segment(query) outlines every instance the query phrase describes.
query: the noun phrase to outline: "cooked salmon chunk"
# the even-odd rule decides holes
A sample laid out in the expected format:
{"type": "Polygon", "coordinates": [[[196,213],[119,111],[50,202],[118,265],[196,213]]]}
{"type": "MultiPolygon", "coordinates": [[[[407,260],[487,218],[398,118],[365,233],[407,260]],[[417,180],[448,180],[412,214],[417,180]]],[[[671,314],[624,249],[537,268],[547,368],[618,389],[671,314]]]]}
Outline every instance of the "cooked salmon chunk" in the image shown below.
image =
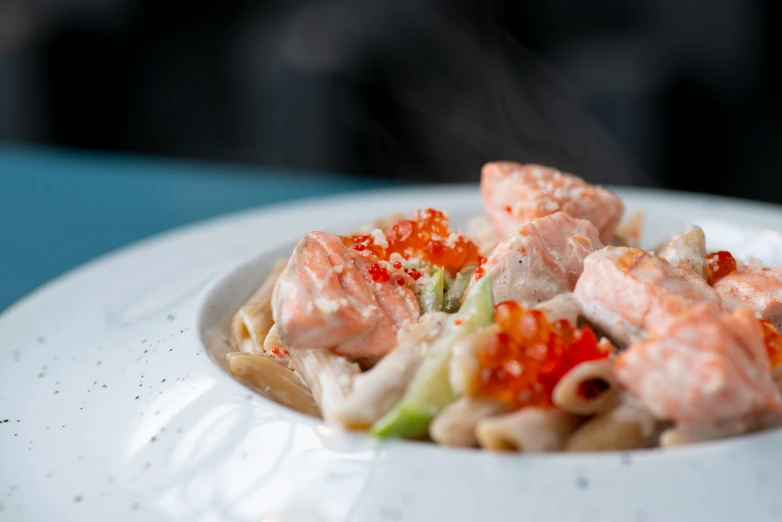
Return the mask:
{"type": "Polygon", "coordinates": [[[289,349],[306,348],[332,349],[337,353],[354,358],[370,357],[385,354],[395,346],[397,330],[409,326],[416,321],[420,313],[415,294],[408,284],[400,285],[397,280],[407,277],[403,272],[393,273],[388,282],[374,282],[369,269],[380,261],[368,251],[360,252],[346,247],[339,236],[322,232],[311,232],[301,239],[280,278],[275,296],[273,311],[280,339],[289,349]]]}
{"type": "Polygon", "coordinates": [[[561,211],[575,218],[589,221],[598,229],[602,243],[610,244],[623,212],[623,205],[617,196],[608,190],[588,183],[579,177],[540,165],[532,164],[523,165],[515,162],[491,162],[482,167],[481,190],[485,211],[499,239],[504,240],[514,234],[525,222],[561,211]]]}
{"type": "Polygon", "coordinates": [[[730,315],[719,312],[706,304],[699,304],[665,321],[649,333],[647,340],[634,343],[615,360],[614,369],[620,382],[635,395],[658,417],[683,423],[706,424],[743,419],[756,415],[782,410],[782,397],[771,376],[771,369],[760,324],[752,311],[742,308],[730,315]]]}
{"type": "Polygon", "coordinates": [[[732,311],[742,307],[748,307],[765,319],[775,324],[778,329],[782,328],[782,274],[776,271],[768,269],[757,270],[744,267],[720,279],[714,284],[714,288],[721,297],[727,310],[732,311]]]}
{"type": "Polygon", "coordinates": [[[520,226],[515,233],[498,245],[473,277],[472,284],[484,274],[491,275],[494,303],[510,300],[520,301],[527,306],[533,306],[546,301],[562,293],[572,291],[581,272],[584,258],[592,252],[603,247],[597,229],[588,221],[575,219],[562,211],[527,222],[520,226]]]}
{"type": "Polygon", "coordinates": [[[631,341],[642,339],[648,329],[659,324],[666,318],[683,312],[697,303],[705,302],[717,310],[722,310],[722,303],[716,292],[704,280],[689,269],[673,266],[665,260],[637,248],[609,246],[589,255],[584,261],[583,272],[576,285],[574,295],[582,304],[584,316],[618,343],[624,345],[631,341]]]}

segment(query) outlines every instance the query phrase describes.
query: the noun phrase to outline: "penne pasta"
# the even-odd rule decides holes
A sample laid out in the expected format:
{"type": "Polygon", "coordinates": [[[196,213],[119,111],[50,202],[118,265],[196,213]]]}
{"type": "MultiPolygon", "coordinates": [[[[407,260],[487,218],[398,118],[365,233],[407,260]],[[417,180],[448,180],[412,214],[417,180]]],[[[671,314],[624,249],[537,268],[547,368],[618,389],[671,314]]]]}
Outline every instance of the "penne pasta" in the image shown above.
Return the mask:
{"type": "Polygon", "coordinates": [[[290,353],[280,339],[278,334],[276,324],[273,325],[263,342],[263,346],[262,347],[265,354],[273,357],[275,361],[283,365],[290,367],[290,353]]]}
{"type": "Polygon", "coordinates": [[[466,226],[465,231],[466,235],[472,239],[478,246],[481,255],[488,256],[491,252],[500,242],[489,221],[485,216],[478,216],[469,220],[466,226]]]}
{"type": "Polygon", "coordinates": [[[479,421],[508,411],[508,407],[501,402],[491,399],[483,399],[461,398],[443,410],[433,421],[429,430],[430,437],[437,443],[450,446],[473,447],[478,445],[478,440],[476,434],[476,427],[479,421]]]}
{"type": "Polygon", "coordinates": [[[240,351],[248,353],[261,353],[263,349],[263,342],[274,323],[272,308],[272,295],[277,280],[288,261],[281,258],[275,262],[270,273],[251,297],[237,312],[232,319],[231,328],[232,340],[240,351]]]}
{"type": "Polygon", "coordinates": [[[560,320],[566,320],[574,325],[578,324],[582,311],[579,301],[574,297],[572,293],[568,292],[559,295],[532,308],[542,311],[546,317],[548,321],[553,322],[560,320]]]}
{"type": "Polygon", "coordinates": [[[335,422],[335,412],[342,406],[351,390],[354,378],[361,373],[360,367],[347,359],[328,350],[316,349],[297,349],[291,351],[291,363],[293,367],[308,385],[324,419],[328,422],[335,422]]]}
{"type": "Polygon", "coordinates": [[[564,375],[553,389],[552,398],[554,405],[565,411],[581,415],[593,415],[607,411],[616,406],[620,393],[621,388],[613,373],[613,362],[610,358],[600,360],[583,362],[564,375]]]}
{"type": "Polygon", "coordinates": [[[696,226],[691,226],[682,233],[672,237],[663,245],[657,249],[655,253],[660,257],[666,260],[673,265],[688,268],[704,279],[708,281],[711,276],[707,256],[705,234],[701,228],[696,226]]]}
{"type": "Polygon", "coordinates": [[[488,343],[499,331],[498,325],[493,325],[468,335],[460,341],[454,344],[450,364],[449,374],[451,385],[456,393],[469,397],[475,397],[477,393],[477,387],[480,368],[478,355],[481,347],[488,343]]]}
{"type": "Polygon", "coordinates": [[[730,426],[690,425],[679,424],[666,430],[660,435],[659,442],[660,447],[666,448],[708,441],[717,440],[745,433],[751,430],[748,426],[735,424],[730,426]]]}
{"type": "Polygon", "coordinates": [[[627,450],[652,447],[656,445],[660,434],[668,424],[654,417],[640,402],[633,398],[625,397],[616,408],[591,418],[572,434],[564,446],[564,451],[575,452],[627,450]]]}
{"type": "Polygon", "coordinates": [[[276,325],[272,325],[263,342],[262,348],[265,352],[269,352],[275,349],[284,349],[284,347],[277,331],[276,325]]]}
{"type": "Polygon", "coordinates": [[[638,247],[640,244],[640,239],[645,219],[645,213],[640,211],[635,213],[619,224],[615,231],[615,237],[614,244],[618,246],[638,247]]]}
{"type": "Polygon", "coordinates": [[[478,421],[475,432],[480,446],[486,449],[496,451],[511,451],[533,453],[558,451],[562,449],[569,436],[584,419],[557,409],[541,409],[529,407],[512,413],[484,419],[478,421]]]}
{"type": "Polygon", "coordinates": [[[311,392],[297,375],[274,361],[271,357],[265,355],[234,352],[227,354],[227,359],[230,369],[235,377],[243,383],[265,397],[299,412],[313,416],[320,417],[320,411],[311,392]]]}
{"type": "Polygon", "coordinates": [[[660,448],[672,447],[728,438],[744,434],[775,428],[782,426],[782,415],[778,412],[767,412],[750,418],[716,424],[686,424],[680,423],[666,430],[661,434],[659,442],[660,448]]]}
{"type": "Polygon", "coordinates": [[[426,314],[412,329],[400,336],[399,344],[376,365],[370,370],[356,376],[353,382],[352,390],[346,399],[334,412],[334,421],[349,429],[366,429],[388,412],[402,397],[420,365],[429,345],[441,332],[449,315],[441,312],[426,314]]]}

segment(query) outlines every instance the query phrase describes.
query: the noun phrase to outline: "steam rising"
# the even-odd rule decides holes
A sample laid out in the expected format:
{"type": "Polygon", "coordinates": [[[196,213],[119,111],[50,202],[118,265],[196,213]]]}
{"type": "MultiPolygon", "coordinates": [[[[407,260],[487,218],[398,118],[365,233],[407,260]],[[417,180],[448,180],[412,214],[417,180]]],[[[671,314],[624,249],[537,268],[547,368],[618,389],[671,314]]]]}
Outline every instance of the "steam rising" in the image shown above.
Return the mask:
{"type": "Polygon", "coordinates": [[[334,117],[334,126],[347,137],[358,170],[368,164],[378,174],[456,181],[476,180],[483,162],[499,159],[541,163],[574,173],[596,183],[627,184],[651,184],[594,117],[588,113],[570,85],[539,58],[515,41],[503,24],[502,17],[486,8],[454,10],[449,2],[366,2],[310,1],[277,18],[264,29],[271,39],[267,60],[274,60],[279,68],[331,78],[339,86],[334,90],[346,93],[345,107],[334,117]]]}

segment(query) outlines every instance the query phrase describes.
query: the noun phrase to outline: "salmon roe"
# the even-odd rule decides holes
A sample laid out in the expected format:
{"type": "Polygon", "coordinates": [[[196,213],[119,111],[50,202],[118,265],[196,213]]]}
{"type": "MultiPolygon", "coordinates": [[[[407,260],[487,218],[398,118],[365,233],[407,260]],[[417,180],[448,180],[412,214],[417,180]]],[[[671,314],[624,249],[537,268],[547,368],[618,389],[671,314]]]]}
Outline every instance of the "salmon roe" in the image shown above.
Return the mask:
{"type": "Polygon", "coordinates": [[[760,320],[761,326],[763,330],[764,337],[764,341],[772,369],[778,365],[782,364],[782,337],[773,323],[765,320],[760,320]]]}
{"type": "Polygon", "coordinates": [[[708,281],[711,286],[720,279],[737,270],[737,262],[730,252],[724,251],[719,251],[707,255],[707,259],[711,274],[708,281]]]}
{"type": "Polygon", "coordinates": [[[495,306],[495,319],[501,331],[479,351],[479,363],[480,367],[478,389],[480,394],[506,403],[515,408],[534,406],[543,408],[552,406],[551,397],[554,387],[567,372],[582,362],[607,358],[610,354],[599,346],[596,334],[588,327],[576,328],[567,320],[549,322],[543,313],[537,310],[525,310],[518,302],[508,301],[495,306]]]}
{"type": "Polygon", "coordinates": [[[401,220],[390,227],[384,232],[387,245],[381,240],[378,245],[373,234],[343,237],[343,243],[359,252],[368,250],[382,260],[388,261],[392,254],[399,254],[405,259],[420,257],[426,262],[443,268],[453,274],[466,265],[472,263],[478,264],[479,254],[477,245],[461,234],[451,233],[449,229],[449,221],[443,212],[431,208],[416,211],[407,219],[401,220]]]}
{"type": "Polygon", "coordinates": [[[378,264],[374,264],[369,268],[369,272],[374,282],[386,282],[390,280],[390,276],[386,268],[383,267],[378,264]]]}
{"type": "Polygon", "coordinates": [[[415,281],[416,281],[422,277],[422,273],[415,269],[409,268],[407,268],[403,271],[407,274],[415,281]]]}

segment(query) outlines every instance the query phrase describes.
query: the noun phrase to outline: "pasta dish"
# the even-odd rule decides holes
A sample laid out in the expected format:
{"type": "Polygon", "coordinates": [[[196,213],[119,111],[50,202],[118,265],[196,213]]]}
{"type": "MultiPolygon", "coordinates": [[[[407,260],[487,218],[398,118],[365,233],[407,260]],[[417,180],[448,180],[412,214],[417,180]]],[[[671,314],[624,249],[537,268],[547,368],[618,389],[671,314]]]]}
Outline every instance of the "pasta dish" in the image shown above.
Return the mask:
{"type": "Polygon", "coordinates": [[[482,168],[480,189],[484,210],[461,230],[452,228],[447,213],[430,208],[403,215],[386,216],[345,236],[315,230],[303,236],[288,259],[279,260],[254,294],[232,317],[228,365],[238,379],[334,426],[379,437],[424,440],[445,445],[520,452],[603,451],[675,446],[771,429],[782,424],[782,273],[751,259],[737,259],[728,251],[709,252],[703,230],[694,225],[649,251],[640,248],[641,213],[623,221],[624,205],[614,193],[569,174],[539,165],[493,161],[482,168]]]}

